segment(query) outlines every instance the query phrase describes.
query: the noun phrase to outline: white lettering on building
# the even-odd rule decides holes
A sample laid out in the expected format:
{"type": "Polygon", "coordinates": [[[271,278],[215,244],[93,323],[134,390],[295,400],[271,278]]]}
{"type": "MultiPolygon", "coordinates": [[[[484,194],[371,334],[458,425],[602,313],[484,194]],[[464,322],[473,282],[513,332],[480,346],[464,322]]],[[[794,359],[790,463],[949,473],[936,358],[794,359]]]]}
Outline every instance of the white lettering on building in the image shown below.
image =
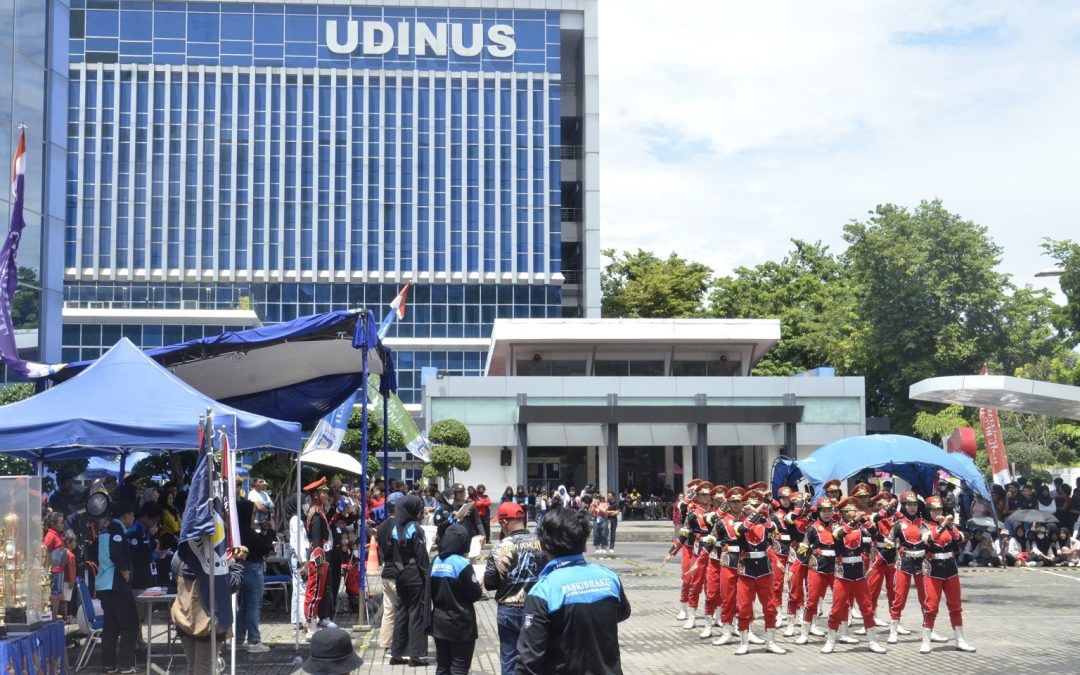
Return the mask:
{"type": "Polygon", "coordinates": [[[366,21],[350,20],[346,21],[343,40],[338,20],[327,20],[326,25],[326,43],[331,52],[338,54],[352,54],[358,51],[365,56],[382,56],[394,51],[400,56],[414,55],[420,57],[436,56],[445,57],[451,52],[460,57],[471,57],[480,55],[485,49],[490,56],[496,58],[508,58],[517,50],[513,26],[502,24],[492,25],[485,34],[482,24],[439,23],[435,24],[400,22],[395,25],[381,21],[366,21]]]}

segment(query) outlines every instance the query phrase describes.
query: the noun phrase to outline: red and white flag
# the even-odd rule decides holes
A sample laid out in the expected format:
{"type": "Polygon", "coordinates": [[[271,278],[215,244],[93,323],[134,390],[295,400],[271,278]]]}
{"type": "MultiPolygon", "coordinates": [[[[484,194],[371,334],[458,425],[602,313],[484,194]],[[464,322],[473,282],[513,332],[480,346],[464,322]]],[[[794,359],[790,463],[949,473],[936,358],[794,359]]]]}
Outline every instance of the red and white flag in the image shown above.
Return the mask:
{"type": "Polygon", "coordinates": [[[404,320],[406,311],[406,300],[408,291],[412,281],[406,283],[406,284],[389,304],[390,310],[384,318],[378,330],[378,336],[380,340],[386,337],[392,324],[396,318],[404,320]]]}
{"type": "Polygon", "coordinates": [[[228,434],[220,431],[222,455],[222,474],[224,485],[224,507],[228,536],[228,548],[238,548],[241,544],[241,540],[238,521],[235,470],[234,458],[229,446],[228,434]]]}
{"type": "MultiPolygon", "coordinates": [[[[980,408],[979,417],[986,444],[987,452],[993,478],[995,484],[1004,486],[1013,481],[1006,457],[1004,444],[1002,438],[998,413],[996,409],[980,408]]],[[[987,375],[988,371],[985,363],[980,371],[980,375],[987,375]]]]}

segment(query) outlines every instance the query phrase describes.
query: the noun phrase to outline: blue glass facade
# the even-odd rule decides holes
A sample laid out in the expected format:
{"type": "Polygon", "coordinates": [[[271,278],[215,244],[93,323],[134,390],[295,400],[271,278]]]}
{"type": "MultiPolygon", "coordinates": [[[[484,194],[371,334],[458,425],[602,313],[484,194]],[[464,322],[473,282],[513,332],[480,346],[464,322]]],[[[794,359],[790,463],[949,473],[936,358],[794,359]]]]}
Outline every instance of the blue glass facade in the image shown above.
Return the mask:
{"type": "MultiPolygon", "coordinates": [[[[488,337],[494,318],[562,316],[562,54],[560,12],[534,9],[454,9],[233,2],[161,2],[72,0],[69,45],[67,201],[64,249],[66,303],[75,307],[183,309],[236,308],[244,296],[263,322],[272,323],[330,309],[370,306],[379,314],[407,278],[414,281],[409,316],[390,337],[428,340],[430,348],[401,352],[404,389],[429,364],[468,375],[481,372],[486,346],[454,351],[439,340],[488,337]]],[[[84,357],[108,343],[84,322],[65,331],[65,355],[84,357]]],[[[144,326],[137,344],[152,345],[179,327],[144,326]]]]}

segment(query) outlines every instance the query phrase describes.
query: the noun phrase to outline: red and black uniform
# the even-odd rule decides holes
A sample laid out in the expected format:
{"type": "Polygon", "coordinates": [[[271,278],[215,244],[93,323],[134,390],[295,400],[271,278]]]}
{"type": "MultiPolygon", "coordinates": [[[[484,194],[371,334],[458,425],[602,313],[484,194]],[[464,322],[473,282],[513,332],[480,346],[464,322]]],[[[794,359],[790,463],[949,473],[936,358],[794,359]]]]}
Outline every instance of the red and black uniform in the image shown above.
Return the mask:
{"type": "Polygon", "coordinates": [[[710,534],[703,539],[702,565],[706,566],[705,588],[705,604],[704,613],[706,617],[711,616],[722,603],[722,567],[719,548],[715,545],[717,529],[724,515],[723,511],[718,509],[705,514],[705,521],[710,527],[710,534]]]}
{"type": "Polygon", "coordinates": [[[894,578],[894,597],[890,607],[890,620],[899,621],[907,600],[910,587],[914,583],[921,608],[925,611],[925,596],[923,570],[927,548],[922,538],[924,522],[920,517],[909,518],[905,513],[899,516],[894,524],[890,538],[895,543],[897,550],[894,578]]]}
{"type": "Polygon", "coordinates": [[[770,516],[776,528],[776,543],[772,550],[776,553],[773,557],[774,566],[773,577],[773,601],[778,612],[782,604],[785,578],[792,545],[795,540],[792,531],[796,528],[786,522],[788,510],[783,508],[779,502],[774,502],[774,512],[770,516]]]}
{"type": "Polygon", "coordinates": [[[895,598],[895,580],[897,553],[896,547],[889,547],[884,541],[894,527],[894,518],[891,512],[883,510],[871,516],[871,523],[868,527],[872,539],[873,547],[870,554],[871,564],[868,580],[871,602],[876,613],[882,587],[886,589],[887,604],[890,608],[895,598]]]}
{"type": "Polygon", "coordinates": [[[869,547],[864,538],[867,532],[859,521],[853,523],[844,523],[833,528],[833,533],[837,556],[832,605],[828,621],[829,629],[834,631],[838,629],[841,623],[847,622],[851,605],[858,602],[864,625],[868,629],[876,627],[866,574],[869,547]]]}
{"type": "Polygon", "coordinates": [[[707,546],[709,557],[717,563],[714,569],[710,561],[710,571],[715,569],[719,576],[714,581],[719,591],[719,604],[721,611],[721,624],[728,625],[735,621],[738,605],[737,589],[740,554],[742,549],[736,527],[739,522],[729,513],[721,512],[715,526],[712,536],[714,543],[710,542],[707,546]]]}
{"type": "Polygon", "coordinates": [[[740,521],[735,521],[733,527],[740,548],[737,575],[738,631],[743,632],[748,631],[754,618],[753,606],[755,598],[761,603],[766,631],[776,627],[777,607],[773,598],[773,567],[769,551],[776,534],[776,524],[770,518],[759,513],[755,513],[740,521]]]}
{"type": "Polygon", "coordinates": [[[962,615],[961,592],[956,557],[964,538],[962,533],[953,523],[946,526],[928,521],[923,523],[923,539],[927,546],[928,572],[924,580],[925,590],[924,615],[923,627],[929,629],[933,628],[943,593],[945,597],[952,627],[963,627],[962,615]]]}
{"type": "Polygon", "coordinates": [[[784,517],[791,537],[791,544],[794,550],[793,558],[790,564],[790,574],[788,584],[788,595],[787,614],[794,616],[803,605],[806,597],[806,587],[809,568],[810,550],[799,548],[812,522],[808,507],[805,502],[795,508],[784,517]]]}
{"type": "Polygon", "coordinates": [[[706,511],[700,505],[693,503],[688,507],[683,529],[687,533],[683,542],[683,557],[682,561],[683,573],[683,588],[686,592],[680,595],[680,602],[686,602],[691,609],[696,609],[704,586],[707,569],[707,565],[702,553],[702,540],[709,530],[705,520],[706,511]]]}
{"type": "Polygon", "coordinates": [[[320,565],[325,562],[327,566],[329,577],[320,583],[323,587],[319,594],[318,619],[328,619],[333,615],[336,598],[336,593],[333,587],[333,571],[334,558],[331,554],[334,548],[334,537],[330,519],[326,514],[322,506],[317,506],[309,518],[307,524],[308,537],[312,551],[312,560],[317,549],[320,554],[320,565]]]}
{"type": "Polygon", "coordinates": [[[833,585],[836,559],[836,544],[832,531],[833,524],[831,520],[824,522],[817,517],[807,530],[803,544],[808,550],[808,595],[803,614],[803,621],[810,624],[816,616],[819,604],[828,589],[833,585]]]}

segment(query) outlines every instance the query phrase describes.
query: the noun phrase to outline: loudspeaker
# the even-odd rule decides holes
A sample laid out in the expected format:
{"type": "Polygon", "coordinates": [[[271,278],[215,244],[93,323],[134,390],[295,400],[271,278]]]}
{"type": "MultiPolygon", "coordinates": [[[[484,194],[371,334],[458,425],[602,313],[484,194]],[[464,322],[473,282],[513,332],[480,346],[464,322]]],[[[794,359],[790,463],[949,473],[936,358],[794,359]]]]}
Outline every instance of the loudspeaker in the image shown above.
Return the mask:
{"type": "Polygon", "coordinates": [[[508,449],[501,450],[500,465],[503,466],[512,466],[512,451],[508,449]]]}

